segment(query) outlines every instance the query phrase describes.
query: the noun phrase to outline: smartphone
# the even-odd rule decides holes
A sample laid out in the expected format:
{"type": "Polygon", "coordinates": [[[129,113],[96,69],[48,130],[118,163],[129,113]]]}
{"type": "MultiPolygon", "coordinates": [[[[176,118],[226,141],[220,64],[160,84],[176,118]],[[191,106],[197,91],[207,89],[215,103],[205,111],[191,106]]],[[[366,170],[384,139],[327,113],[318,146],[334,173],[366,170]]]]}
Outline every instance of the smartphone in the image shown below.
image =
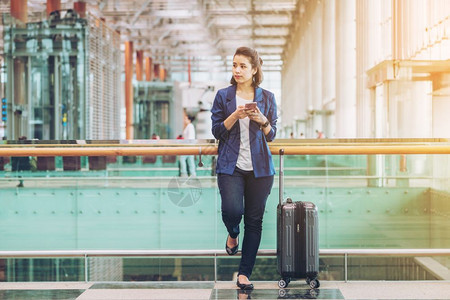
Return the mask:
{"type": "Polygon", "coordinates": [[[248,110],[255,110],[256,108],[257,103],[256,102],[252,102],[250,103],[246,103],[245,105],[245,109],[248,110]]]}

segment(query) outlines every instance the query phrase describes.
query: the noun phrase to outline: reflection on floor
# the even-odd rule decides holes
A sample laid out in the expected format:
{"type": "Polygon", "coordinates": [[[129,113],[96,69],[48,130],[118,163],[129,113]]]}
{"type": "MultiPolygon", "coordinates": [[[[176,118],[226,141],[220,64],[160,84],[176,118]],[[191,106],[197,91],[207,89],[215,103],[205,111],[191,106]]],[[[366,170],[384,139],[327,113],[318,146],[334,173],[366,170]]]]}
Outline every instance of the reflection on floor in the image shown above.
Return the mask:
{"type": "Polygon", "coordinates": [[[91,286],[90,289],[175,289],[173,288],[180,289],[214,289],[214,282],[117,282],[119,283],[114,282],[112,283],[96,283],[91,286]]]}
{"type": "Polygon", "coordinates": [[[311,289],[304,283],[296,282],[287,289],[279,289],[276,282],[267,282],[255,281],[255,290],[247,292],[237,289],[234,282],[122,282],[94,283],[72,282],[28,282],[22,283],[6,282],[0,283],[0,299],[23,299],[30,300],[53,299],[72,299],[81,300],[106,299],[110,300],[119,299],[135,300],[140,299],[181,299],[185,300],[192,299],[216,300],[235,299],[362,299],[368,300],[377,299],[450,299],[450,281],[359,281],[351,282],[321,281],[321,289],[311,289]]]}
{"type": "Polygon", "coordinates": [[[53,290],[50,289],[46,290],[0,290],[0,299],[30,299],[34,300],[61,299],[76,299],[86,290],[63,290],[57,289],[59,290],[53,290]]]}
{"type": "Polygon", "coordinates": [[[210,299],[218,300],[227,299],[344,299],[344,298],[340,291],[336,289],[310,289],[307,288],[303,289],[256,289],[252,291],[247,291],[227,289],[213,289],[210,299]]]}

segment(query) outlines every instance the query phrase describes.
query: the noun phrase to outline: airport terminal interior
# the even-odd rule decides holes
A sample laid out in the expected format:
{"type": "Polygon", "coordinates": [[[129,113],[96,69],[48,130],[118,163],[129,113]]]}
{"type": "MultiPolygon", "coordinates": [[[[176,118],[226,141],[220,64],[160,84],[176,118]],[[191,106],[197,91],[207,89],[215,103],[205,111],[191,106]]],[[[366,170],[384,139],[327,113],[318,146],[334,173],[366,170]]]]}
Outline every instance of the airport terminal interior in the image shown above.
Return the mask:
{"type": "Polygon", "coordinates": [[[450,100],[450,0],[0,0],[0,95],[1,101],[0,142],[0,299],[450,299],[450,100]],[[264,213],[261,243],[252,276],[253,291],[240,290],[236,284],[241,253],[229,257],[223,247],[227,234],[221,215],[221,201],[216,172],[218,142],[211,133],[211,110],[217,91],[230,85],[235,50],[242,45],[256,49],[263,62],[261,87],[274,93],[278,114],[276,140],[268,143],[276,173],[264,213]],[[289,278],[282,287],[277,267],[277,206],[280,200],[312,201],[318,214],[318,287],[303,278],[289,278]],[[186,116],[193,120],[196,139],[182,138],[186,116]],[[187,156],[193,157],[195,164],[184,173],[180,163],[187,156]]]}

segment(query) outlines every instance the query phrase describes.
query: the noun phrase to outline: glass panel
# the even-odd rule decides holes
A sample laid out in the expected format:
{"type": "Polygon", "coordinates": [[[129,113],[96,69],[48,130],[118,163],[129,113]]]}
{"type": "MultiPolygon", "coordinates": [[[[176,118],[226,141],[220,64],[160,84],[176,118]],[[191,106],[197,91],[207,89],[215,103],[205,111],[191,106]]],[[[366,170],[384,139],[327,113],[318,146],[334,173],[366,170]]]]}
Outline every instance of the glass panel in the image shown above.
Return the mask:
{"type": "Polygon", "coordinates": [[[214,281],[214,259],[203,257],[174,257],[170,258],[162,257],[147,258],[149,257],[117,258],[97,257],[95,258],[89,258],[89,280],[92,281],[214,281]]]}
{"type": "MultiPolygon", "coordinates": [[[[215,275],[214,258],[210,257],[88,257],[88,281],[101,281],[105,282],[122,281],[214,281],[215,275]]],[[[386,280],[390,281],[421,280],[445,280],[450,266],[450,256],[442,256],[417,257],[409,256],[364,256],[350,255],[348,259],[347,280],[386,280]]],[[[0,259],[0,281],[18,282],[37,281],[85,281],[84,258],[18,258],[16,259],[0,259]]],[[[319,279],[323,281],[345,281],[345,264],[343,256],[328,256],[324,255],[320,257],[319,272],[319,279]]],[[[281,277],[277,272],[277,259],[272,256],[262,256],[257,258],[252,277],[256,281],[278,281],[281,277]]],[[[217,281],[231,281],[236,278],[240,257],[218,257],[217,262],[217,281]]],[[[294,278],[293,280],[303,281],[305,278],[294,278]]]]}
{"type": "Polygon", "coordinates": [[[351,256],[348,260],[348,280],[385,280],[390,281],[403,280],[444,280],[446,277],[444,270],[448,273],[449,261],[449,257],[418,257],[408,256],[404,257],[400,256],[370,256],[351,256]]]}
{"type": "MultiPolygon", "coordinates": [[[[0,245],[1,250],[100,249],[221,249],[226,232],[221,219],[221,202],[214,172],[214,156],[202,156],[203,167],[197,167],[197,178],[179,178],[178,158],[169,156],[131,157],[23,157],[2,158],[4,172],[0,174],[1,197],[3,201],[0,214],[8,217],[0,219],[6,238],[0,245]],[[193,234],[200,237],[194,244],[191,238],[193,234]],[[65,237],[57,245],[55,236],[65,237]]],[[[320,248],[448,248],[450,244],[450,222],[446,216],[449,210],[448,175],[439,167],[448,164],[447,156],[439,155],[399,156],[399,155],[375,157],[373,165],[369,156],[286,156],[285,196],[297,201],[312,201],[317,205],[319,214],[320,248]]],[[[278,177],[267,202],[260,249],[274,249],[276,238],[276,208],[278,201],[278,177]]]]}
{"type": "MultiPolygon", "coordinates": [[[[182,250],[223,249],[227,234],[221,218],[221,201],[215,175],[215,156],[201,156],[203,167],[197,167],[197,177],[180,178],[178,157],[155,156],[28,157],[3,157],[0,161],[0,226],[2,233],[1,250],[118,250],[182,250]]],[[[413,248],[450,248],[450,220],[449,155],[286,155],[285,160],[285,198],[290,197],[296,201],[311,201],[317,205],[319,216],[319,244],[321,249],[348,248],[413,248]]],[[[260,249],[274,250],[276,246],[276,207],[278,203],[278,178],[277,176],[266,206],[260,249]]],[[[30,280],[29,262],[4,260],[0,265],[0,279],[4,271],[6,280],[30,280]],[[28,275],[13,273],[23,267],[28,275]]],[[[335,280],[345,280],[342,257],[320,257],[321,276],[335,280]]],[[[219,258],[218,278],[229,278],[235,272],[238,260],[219,258]]],[[[364,265],[366,257],[350,257],[348,279],[368,278],[369,270],[364,276],[358,273],[357,266],[364,265]]],[[[260,257],[257,262],[261,280],[276,273],[263,271],[277,266],[271,257],[260,257]]],[[[373,277],[384,276],[378,270],[391,263],[399,268],[401,261],[394,258],[392,262],[384,257],[374,257],[370,262],[376,270],[373,277]]],[[[141,140],[134,143],[158,146],[166,144],[189,144],[181,140],[141,140]]],[[[5,146],[42,143],[69,144],[80,141],[5,141],[5,146]]],[[[89,146],[94,143],[110,146],[119,145],[121,141],[81,141],[89,146]]],[[[415,268],[418,261],[409,259],[402,262],[415,268]]],[[[33,268],[43,269],[47,263],[33,264],[33,268]]],[[[448,260],[435,259],[448,268],[448,260]]],[[[278,156],[274,156],[274,165],[278,168],[278,156]]],[[[391,279],[405,278],[401,274],[391,279]]],[[[427,276],[413,278],[431,279],[427,276]]],[[[113,257],[108,263],[116,263],[113,257]]],[[[197,154],[196,163],[201,160],[197,154]]]]}
{"type": "Polygon", "coordinates": [[[0,259],[0,281],[17,282],[29,282],[50,281],[85,281],[84,258],[10,258],[8,259],[0,259]]]}
{"type": "Polygon", "coordinates": [[[345,261],[344,256],[332,256],[320,255],[319,262],[319,273],[318,277],[320,280],[337,281],[345,281],[345,261]]]}
{"type": "MultiPolygon", "coordinates": [[[[33,107],[30,118],[31,136],[32,137],[42,140],[44,139],[47,140],[51,139],[49,135],[50,131],[49,128],[45,128],[47,130],[44,130],[44,124],[45,124],[44,117],[48,113],[44,113],[45,109],[43,105],[44,99],[49,99],[49,95],[43,94],[48,92],[48,88],[42,88],[49,85],[48,82],[43,82],[48,80],[48,62],[41,57],[31,58],[31,76],[30,91],[32,95],[31,98],[31,106],[33,107]],[[44,134],[46,135],[44,138],[44,134]]],[[[47,123],[51,125],[51,122],[47,123]]]]}

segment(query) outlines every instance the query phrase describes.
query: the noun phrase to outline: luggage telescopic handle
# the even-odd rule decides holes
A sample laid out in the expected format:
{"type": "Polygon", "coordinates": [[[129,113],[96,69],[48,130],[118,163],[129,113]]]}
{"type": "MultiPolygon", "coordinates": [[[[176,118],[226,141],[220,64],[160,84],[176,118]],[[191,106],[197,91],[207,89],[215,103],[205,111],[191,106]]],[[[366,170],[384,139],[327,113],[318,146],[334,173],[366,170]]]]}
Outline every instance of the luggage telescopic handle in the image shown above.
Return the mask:
{"type": "Polygon", "coordinates": [[[279,170],[279,204],[282,205],[284,194],[284,149],[280,149],[279,152],[280,159],[279,170]]]}

